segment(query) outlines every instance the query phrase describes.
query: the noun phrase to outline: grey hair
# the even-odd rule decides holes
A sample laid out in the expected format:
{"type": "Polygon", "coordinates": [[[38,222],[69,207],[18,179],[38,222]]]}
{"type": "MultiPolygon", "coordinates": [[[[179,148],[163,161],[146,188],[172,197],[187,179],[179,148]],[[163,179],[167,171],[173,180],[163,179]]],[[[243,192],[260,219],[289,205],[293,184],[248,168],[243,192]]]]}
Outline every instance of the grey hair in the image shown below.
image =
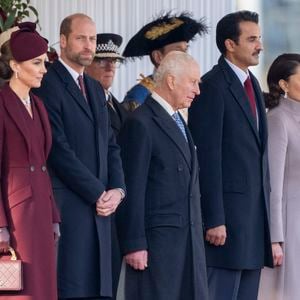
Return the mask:
{"type": "Polygon", "coordinates": [[[191,64],[197,64],[196,60],[190,55],[184,52],[178,51],[171,51],[164,57],[156,71],[155,70],[154,77],[155,85],[160,87],[164,79],[167,75],[172,75],[176,78],[177,78],[184,73],[186,73],[184,71],[188,70],[191,64]]]}

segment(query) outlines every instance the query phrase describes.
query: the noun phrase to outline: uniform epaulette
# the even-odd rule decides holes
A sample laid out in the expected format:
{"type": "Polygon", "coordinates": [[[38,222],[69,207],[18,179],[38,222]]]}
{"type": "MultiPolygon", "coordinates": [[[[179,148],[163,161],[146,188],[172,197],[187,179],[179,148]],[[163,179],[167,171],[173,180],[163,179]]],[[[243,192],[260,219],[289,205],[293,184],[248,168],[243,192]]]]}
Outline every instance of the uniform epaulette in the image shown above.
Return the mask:
{"type": "Polygon", "coordinates": [[[142,74],[140,74],[141,79],[139,79],[139,83],[150,91],[152,92],[153,91],[155,87],[155,83],[153,79],[149,76],[147,76],[147,77],[142,74]]]}

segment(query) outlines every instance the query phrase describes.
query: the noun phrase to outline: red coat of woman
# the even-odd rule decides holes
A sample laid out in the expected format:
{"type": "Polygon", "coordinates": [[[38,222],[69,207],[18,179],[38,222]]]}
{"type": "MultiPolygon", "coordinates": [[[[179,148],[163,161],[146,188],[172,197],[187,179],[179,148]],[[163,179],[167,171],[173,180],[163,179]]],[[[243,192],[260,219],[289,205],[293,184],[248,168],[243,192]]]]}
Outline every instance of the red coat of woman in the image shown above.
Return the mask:
{"type": "Polygon", "coordinates": [[[32,102],[33,117],[32,119],[16,94],[6,85],[0,93],[0,178],[1,182],[0,205],[0,227],[7,227],[10,234],[10,244],[15,249],[18,256],[23,262],[24,288],[21,292],[6,294],[0,293],[0,299],[27,300],[57,300],[55,248],[53,229],[53,223],[59,222],[59,215],[53,198],[50,180],[46,168],[46,161],[51,145],[51,131],[46,111],[41,101],[31,93],[30,97],[32,102]]]}

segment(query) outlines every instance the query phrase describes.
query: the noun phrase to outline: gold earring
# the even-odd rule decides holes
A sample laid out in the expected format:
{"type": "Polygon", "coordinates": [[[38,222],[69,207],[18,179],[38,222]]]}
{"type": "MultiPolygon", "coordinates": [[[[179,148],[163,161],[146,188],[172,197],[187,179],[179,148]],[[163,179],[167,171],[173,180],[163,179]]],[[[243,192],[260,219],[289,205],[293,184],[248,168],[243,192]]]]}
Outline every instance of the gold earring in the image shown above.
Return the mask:
{"type": "Polygon", "coordinates": [[[18,72],[16,70],[15,74],[15,78],[18,79],[18,72]]]}

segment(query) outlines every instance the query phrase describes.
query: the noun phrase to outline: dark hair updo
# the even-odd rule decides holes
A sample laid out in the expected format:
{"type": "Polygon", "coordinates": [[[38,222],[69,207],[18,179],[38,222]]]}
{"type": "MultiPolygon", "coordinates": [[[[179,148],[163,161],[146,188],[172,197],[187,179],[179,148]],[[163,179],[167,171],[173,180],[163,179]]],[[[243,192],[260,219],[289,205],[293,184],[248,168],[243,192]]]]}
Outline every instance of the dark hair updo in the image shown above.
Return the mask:
{"type": "Polygon", "coordinates": [[[10,67],[9,62],[13,57],[10,49],[9,42],[10,41],[6,41],[1,47],[0,52],[0,78],[5,81],[9,80],[12,77],[13,71],[10,67]]]}
{"type": "Polygon", "coordinates": [[[281,55],[277,57],[271,65],[267,77],[267,82],[269,90],[269,93],[264,93],[266,107],[270,109],[275,107],[279,105],[280,100],[281,96],[285,93],[278,84],[281,79],[287,81],[291,75],[293,75],[296,73],[297,69],[300,65],[300,54],[292,53],[287,53],[281,55]]]}

